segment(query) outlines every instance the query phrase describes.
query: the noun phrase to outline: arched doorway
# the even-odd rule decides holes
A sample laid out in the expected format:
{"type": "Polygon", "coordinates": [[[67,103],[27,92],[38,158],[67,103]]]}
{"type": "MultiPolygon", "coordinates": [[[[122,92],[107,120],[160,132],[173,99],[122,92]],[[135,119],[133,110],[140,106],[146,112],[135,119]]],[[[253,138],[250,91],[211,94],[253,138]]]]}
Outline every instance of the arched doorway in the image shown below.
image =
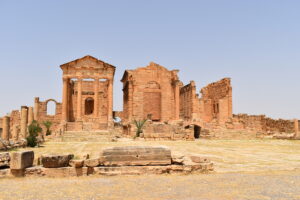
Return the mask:
{"type": "Polygon", "coordinates": [[[57,102],[55,100],[51,99],[50,99],[46,101],[46,115],[51,116],[56,115],[56,108],[57,102]]]}
{"type": "Polygon", "coordinates": [[[199,139],[200,137],[201,131],[201,127],[196,125],[194,125],[194,135],[195,139],[199,139]]]}
{"type": "Polygon", "coordinates": [[[93,114],[94,110],[94,99],[90,97],[86,99],[85,102],[85,115],[89,115],[93,114]]]}

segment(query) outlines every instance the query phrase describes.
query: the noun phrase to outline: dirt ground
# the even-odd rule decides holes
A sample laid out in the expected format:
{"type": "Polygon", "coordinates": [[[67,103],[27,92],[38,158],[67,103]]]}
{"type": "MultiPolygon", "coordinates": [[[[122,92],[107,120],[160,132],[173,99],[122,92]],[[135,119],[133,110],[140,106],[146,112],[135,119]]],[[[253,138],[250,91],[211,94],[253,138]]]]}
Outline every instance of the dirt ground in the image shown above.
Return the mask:
{"type": "Polygon", "coordinates": [[[163,199],[170,200],[192,200],[196,199],[227,200],[251,199],[264,200],[284,200],[289,199],[293,200],[300,199],[300,141],[276,140],[200,140],[192,142],[182,141],[153,141],[149,142],[141,141],[129,141],[125,140],[120,142],[47,142],[42,148],[34,148],[37,157],[42,154],[47,153],[74,153],[76,158],[85,153],[90,153],[92,157],[97,157],[102,148],[114,146],[147,145],[164,145],[169,147],[174,151],[186,152],[202,154],[210,158],[215,164],[215,172],[211,174],[193,175],[131,176],[105,177],[100,176],[72,178],[60,178],[54,179],[46,178],[0,179],[0,200],[19,199],[29,200],[60,199],[74,200],[81,199],[103,199],[107,200],[114,199],[134,200],[136,199],[149,200],[147,199],[159,200],[163,199]]]}
{"type": "Polygon", "coordinates": [[[54,199],[59,200],[94,200],[98,199],[109,200],[197,200],[204,200],[208,199],[213,200],[300,200],[300,171],[290,171],[288,172],[247,173],[228,173],[180,176],[176,175],[150,176],[132,176],[110,177],[88,177],[61,179],[40,178],[36,179],[29,178],[21,179],[4,179],[0,180],[0,200],[6,200],[18,199],[29,200],[50,200],[54,199]]]}
{"type": "Polygon", "coordinates": [[[273,170],[292,170],[300,168],[300,140],[266,140],[208,140],[186,141],[134,141],[104,142],[49,142],[45,143],[44,147],[29,149],[35,151],[36,158],[42,154],[51,153],[71,153],[75,155],[75,157],[79,157],[85,153],[89,153],[94,158],[98,157],[100,150],[106,147],[118,146],[147,145],[152,146],[163,145],[168,147],[173,151],[179,151],[185,153],[194,153],[201,154],[210,158],[215,164],[215,172],[244,172],[253,171],[255,172],[273,170]]]}

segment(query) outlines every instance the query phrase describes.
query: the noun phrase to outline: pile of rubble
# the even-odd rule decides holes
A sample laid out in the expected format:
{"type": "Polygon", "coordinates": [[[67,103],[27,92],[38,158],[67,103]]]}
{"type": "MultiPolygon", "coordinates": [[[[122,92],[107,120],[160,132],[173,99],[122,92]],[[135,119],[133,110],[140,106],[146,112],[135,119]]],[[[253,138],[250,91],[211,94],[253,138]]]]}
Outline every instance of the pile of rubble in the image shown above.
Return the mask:
{"type": "Polygon", "coordinates": [[[167,147],[134,146],[132,147],[116,147],[104,149],[99,155],[99,157],[92,159],[87,155],[81,160],[74,159],[74,155],[70,154],[64,155],[42,155],[38,160],[38,165],[33,167],[34,155],[34,151],[17,152],[13,152],[9,157],[8,153],[2,153],[7,158],[6,163],[9,162],[10,169],[4,169],[0,170],[0,176],[35,176],[58,177],[83,176],[94,175],[104,175],[108,176],[119,175],[133,175],[156,174],[168,174],[179,173],[183,174],[200,173],[207,173],[213,171],[213,164],[210,160],[199,155],[185,155],[175,152],[172,153],[167,147]]]}
{"type": "Polygon", "coordinates": [[[23,148],[27,146],[27,141],[24,139],[22,139],[18,141],[14,141],[10,140],[10,141],[0,139],[0,150],[4,150],[5,151],[10,150],[16,148],[23,148]]]}

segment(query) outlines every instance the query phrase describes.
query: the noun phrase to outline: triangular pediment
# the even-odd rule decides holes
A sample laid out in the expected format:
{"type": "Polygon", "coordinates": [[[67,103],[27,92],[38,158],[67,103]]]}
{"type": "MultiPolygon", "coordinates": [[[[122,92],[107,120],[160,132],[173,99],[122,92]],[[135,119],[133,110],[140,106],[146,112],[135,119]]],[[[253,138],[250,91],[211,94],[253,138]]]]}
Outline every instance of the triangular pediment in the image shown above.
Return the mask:
{"type": "Polygon", "coordinates": [[[111,68],[115,69],[115,67],[114,66],[104,62],[104,61],[98,59],[92,56],[88,55],[83,57],[61,65],[61,68],[64,69],[65,67],[72,68],[93,68],[97,69],[101,68],[111,68]]]}

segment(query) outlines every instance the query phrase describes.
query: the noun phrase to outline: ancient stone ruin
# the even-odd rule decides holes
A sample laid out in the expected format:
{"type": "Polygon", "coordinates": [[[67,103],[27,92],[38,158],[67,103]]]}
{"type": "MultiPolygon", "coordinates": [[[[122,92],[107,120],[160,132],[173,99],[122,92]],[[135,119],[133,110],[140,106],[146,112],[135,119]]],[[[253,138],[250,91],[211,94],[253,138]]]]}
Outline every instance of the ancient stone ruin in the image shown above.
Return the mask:
{"type": "Polygon", "coordinates": [[[73,154],[58,155],[52,154],[43,155],[38,159],[39,161],[36,166],[34,163],[34,152],[32,151],[15,152],[10,154],[8,153],[0,153],[0,167],[6,167],[6,169],[0,169],[0,177],[33,177],[62,177],[100,175],[104,176],[123,175],[168,174],[175,174],[208,173],[214,171],[214,164],[207,158],[197,154],[185,155],[178,152],[172,152],[169,148],[161,146],[154,147],[146,146],[130,146],[126,147],[115,147],[104,149],[100,152],[97,158],[90,159],[89,156],[76,161],[73,154]]]}
{"type": "MultiPolygon", "coordinates": [[[[203,137],[213,137],[225,130],[239,130],[260,133],[264,136],[271,136],[275,138],[283,138],[292,139],[299,138],[299,120],[277,120],[268,118],[264,116],[251,116],[244,114],[233,115],[232,110],[232,89],[230,77],[210,84],[202,88],[198,94],[194,80],[185,85],[181,82],[177,70],[170,70],[158,64],[152,62],[147,66],[125,71],[122,79],[123,87],[123,111],[113,111],[113,86],[116,67],[90,56],[84,57],[59,66],[62,70],[63,97],[61,101],[50,99],[42,101],[35,96],[33,106],[21,106],[20,110],[14,110],[6,116],[0,118],[0,130],[1,136],[0,149],[4,149],[23,146],[25,139],[28,135],[28,126],[34,119],[41,124],[46,121],[51,122],[52,137],[61,136],[70,131],[84,131],[88,132],[116,130],[114,118],[120,118],[121,122],[118,127],[121,127],[120,132],[125,137],[136,137],[138,129],[134,121],[147,120],[139,136],[147,140],[192,140],[203,137]],[[54,115],[48,114],[48,103],[54,103],[56,107],[54,115]]],[[[46,127],[42,125],[44,137],[46,132],[46,127]]]]}

